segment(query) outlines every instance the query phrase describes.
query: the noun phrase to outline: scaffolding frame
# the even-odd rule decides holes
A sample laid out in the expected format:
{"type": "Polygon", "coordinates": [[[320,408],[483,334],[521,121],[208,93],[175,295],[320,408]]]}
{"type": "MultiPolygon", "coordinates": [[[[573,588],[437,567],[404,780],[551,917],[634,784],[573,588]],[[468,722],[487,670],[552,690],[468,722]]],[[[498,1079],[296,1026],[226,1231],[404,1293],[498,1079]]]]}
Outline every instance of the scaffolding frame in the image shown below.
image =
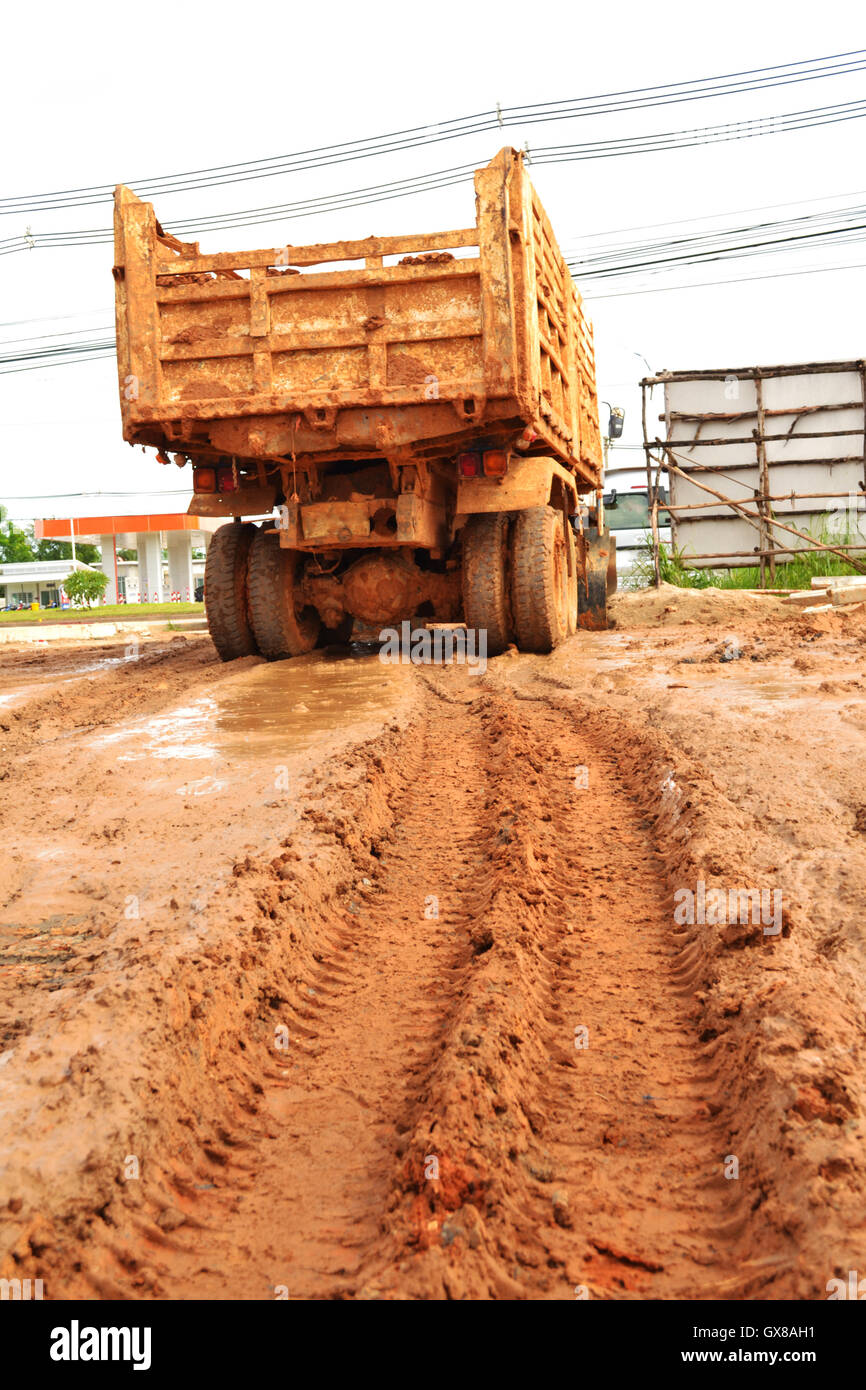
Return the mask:
{"type": "Polygon", "coordinates": [[[791,465],[813,466],[860,463],[863,470],[858,485],[866,507],[866,360],[861,360],[700,371],[666,371],[641,379],[641,413],[652,543],[653,571],[656,585],[660,584],[659,483],[662,468],[712,496],[713,501],[663,505],[672,517],[718,507],[720,503],[748,521],[758,533],[754,551],[692,554],[687,562],[712,561],[715,568],[735,568],[734,560],[757,559],[762,589],[774,584],[777,557],[795,553],[776,540],[776,532],[792,534],[811,548],[835,554],[866,575],[866,564],[851,552],[866,550],[866,543],[833,546],[779,520],[773,512],[773,502],[790,501],[792,513],[798,500],[850,498],[850,490],[839,491],[771,493],[770,468],[780,460],[768,461],[766,444],[779,441],[862,436],[862,452],[855,455],[790,460],[791,465]],[[667,437],[650,439],[647,423],[647,393],[655,386],[676,382],[725,381],[732,379],[755,382],[756,406],[729,412],[666,412],[667,437]],[[775,378],[823,374],[856,373],[860,380],[860,400],[770,409],[764,404],[764,383],[775,378]],[[720,448],[753,443],[756,453],[754,461],[719,465],[696,463],[682,455],[683,440],[670,438],[670,425],[675,421],[695,424],[693,446],[720,448]],[[722,474],[758,468],[759,485],[748,500],[755,510],[700,481],[696,473],[722,474]],[[863,417],[859,429],[821,429],[793,435],[800,419],[817,413],[859,409],[863,417]],[[700,439],[704,424],[753,420],[757,423],[749,433],[718,439],[700,439]],[[783,415],[795,417],[787,432],[773,432],[772,420],[783,415]]]}

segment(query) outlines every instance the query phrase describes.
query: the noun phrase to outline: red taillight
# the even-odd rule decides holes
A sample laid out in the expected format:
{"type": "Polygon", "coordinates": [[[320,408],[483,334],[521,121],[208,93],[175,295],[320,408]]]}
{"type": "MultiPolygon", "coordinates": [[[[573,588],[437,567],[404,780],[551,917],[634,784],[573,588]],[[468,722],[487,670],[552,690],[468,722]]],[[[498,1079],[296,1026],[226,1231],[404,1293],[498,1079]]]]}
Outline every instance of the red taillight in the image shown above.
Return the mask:
{"type": "Polygon", "coordinates": [[[232,467],[220,468],[218,476],[218,487],[220,492],[229,492],[237,490],[237,484],[232,467]]]}
{"type": "Polygon", "coordinates": [[[508,455],[506,451],[498,450],[494,450],[483,453],[483,470],[485,475],[489,477],[502,477],[506,474],[508,465],[508,455]]]}
{"type": "Polygon", "coordinates": [[[479,455],[475,453],[465,453],[458,455],[457,459],[459,475],[464,478],[474,478],[480,475],[481,469],[481,459],[479,455]]]}
{"type": "Polygon", "coordinates": [[[216,470],[212,467],[195,467],[193,473],[194,491],[198,493],[211,493],[217,491],[216,470]]]}

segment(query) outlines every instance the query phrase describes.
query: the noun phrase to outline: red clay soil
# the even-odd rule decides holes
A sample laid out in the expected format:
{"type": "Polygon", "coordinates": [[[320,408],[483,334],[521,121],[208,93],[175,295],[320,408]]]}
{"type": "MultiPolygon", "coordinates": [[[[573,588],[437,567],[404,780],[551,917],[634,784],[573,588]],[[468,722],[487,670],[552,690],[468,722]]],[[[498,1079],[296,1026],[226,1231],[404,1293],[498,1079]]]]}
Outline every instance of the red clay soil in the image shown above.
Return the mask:
{"type": "MultiPolygon", "coordinates": [[[[251,661],[220,667],[206,641],[191,638],[146,648],[141,661],[82,675],[51,695],[31,687],[0,710],[4,726],[0,1028],[0,1276],[43,1277],[47,1298],[822,1298],[829,1278],[864,1266],[863,875],[864,623],[854,615],[826,624],[722,610],[714,620],[577,637],[548,659],[501,657],[480,677],[458,668],[409,674],[387,713],[349,721],[292,765],[291,795],[274,795],[274,751],[215,764],[213,795],[174,795],[160,761],[130,758],[130,717],[257,688],[275,670],[251,661]],[[778,935],[751,921],[712,925],[677,921],[674,895],[698,884],[779,888],[784,906],[778,935]]],[[[6,672],[8,689],[28,686],[29,671],[6,672]]]]}

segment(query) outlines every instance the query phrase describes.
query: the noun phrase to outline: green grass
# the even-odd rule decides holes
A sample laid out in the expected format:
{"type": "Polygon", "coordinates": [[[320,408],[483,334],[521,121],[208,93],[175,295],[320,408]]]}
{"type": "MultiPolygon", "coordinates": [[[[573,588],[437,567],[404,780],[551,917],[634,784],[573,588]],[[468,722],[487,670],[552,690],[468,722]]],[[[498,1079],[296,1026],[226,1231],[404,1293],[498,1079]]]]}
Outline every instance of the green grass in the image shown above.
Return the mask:
{"type": "MultiPolygon", "coordinates": [[[[662,581],[684,588],[756,589],[761,587],[760,565],[718,571],[690,567],[688,554],[674,546],[661,543],[659,554],[659,568],[662,581]]],[[[767,587],[782,589],[801,590],[809,589],[813,577],[861,574],[857,568],[833,553],[809,548],[790,561],[777,563],[774,578],[771,583],[767,570],[767,587]]],[[[651,534],[647,532],[626,585],[630,589],[642,589],[654,584],[654,574],[651,534]]],[[[831,530],[828,516],[824,516],[809,534],[822,543],[841,545],[863,543],[866,552],[866,543],[862,532],[831,530]]],[[[866,564],[866,553],[857,557],[866,564]]],[[[777,541],[785,534],[777,532],[777,541]]]]}
{"type": "Polygon", "coordinates": [[[156,603],[100,605],[92,608],[42,609],[38,611],[25,610],[0,614],[0,622],[29,624],[35,622],[49,623],[88,622],[98,619],[120,618],[134,620],[157,617],[173,617],[204,614],[204,603],[184,602],[170,603],[156,603]]]}
{"type": "MultiPolygon", "coordinates": [[[[855,567],[826,552],[810,551],[789,562],[777,563],[773,581],[767,575],[767,587],[800,590],[810,589],[812,577],[840,575],[854,575],[860,573],[855,567]]],[[[758,566],[728,571],[716,580],[718,587],[735,589],[760,588],[760,570],[758,566]]]]}
{"type": "MultiPolygon", "coordinates": [[[[659,546],[659,571],[661,581],[678,587],[700,589],[721,583],[720,577],[710,570],[688,568],[684,552],[673,545],[661,542],[659,546]]],[[[640,590],[652,586],[655,580],[651,533],[646,533],[631,570],[625,580],[624,587],[629,590],[640,590]]]]}

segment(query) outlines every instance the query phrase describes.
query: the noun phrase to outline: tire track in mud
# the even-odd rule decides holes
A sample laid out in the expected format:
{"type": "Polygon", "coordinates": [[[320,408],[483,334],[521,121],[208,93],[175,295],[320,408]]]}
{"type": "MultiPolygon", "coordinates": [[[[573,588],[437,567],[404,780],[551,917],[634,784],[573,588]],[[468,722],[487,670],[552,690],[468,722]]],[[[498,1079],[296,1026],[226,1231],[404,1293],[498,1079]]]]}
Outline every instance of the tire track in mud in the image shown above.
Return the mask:
{"type": "MultiPolygon", "coordinates": [[[[823,955],[828,914],[813,928],[810,902],[786,887],[782,934],[769,941],[755,925],[673,927],[674,885],[781,883],[778,837],[735,789],[655,720],[587,697],[539,663],[503,661],[474,679],[456,668],[416,675],[399,718],[315,761],[284,803],[273,802],[271,779],[241,783],[219,810],[197,805],[168,820],[124,780],[133,816],[117,837],[110,823],[63,830],[58,845],[75,863],[85,937],[47,935],[5,978],[11,1020],[0,1153],[0,1275],[44,1278],[49,1297],[269,1297],[282,1284],[292,1297],[574,1298],[576,1287],[596,1298],[823,1298],[827,1276],[862,1265],[862,1086],[854,1047],[863,1030],[855,974],[840,982],[823,955]],[[148,911],[140,923],[117,921],[119,903],[153,860],[148,911]],[[722,1179],[726,1154],[740,1155],[740,1181],[722,1179]],[[287,1024],[288,1052],[274,1048],[275,1025],[287,1024]],[[128,1154],[140,1160],[140,1181],[125,1181],[128,1154]],[[207,891],[193,902],[193,864],[207,891]],[[575,1048],[576,1027],[588,1028],[588,1047],[575,1048]],[[435,894],[440,916],[423,914],[435,894]]],[[[63,748],[62,782],[83,805],[110,762],[80,727],[171,702],[193,677],[233,680],[203,652],[183,649],[154,668],[74,682],[51,721],[38,699],[13,731],[19,756],[2,794],[38,831],[63,748]]],[[[49,912],[53,873],[28,891],[28,932],[49,912]]]]}
{"type": "Polygon", "coordinates": [[[397,1184],[402,1200],[393,1235],[421,1258],[381,1271],[381,1285],[395,1292],[454,1297],[575,1297],[575,1287],[593,1297],[709,1297],[731,1273],[731,1238],[740,1220],[739,1194],[721,1171],[725,1152],[709,1060],[701,1054],[694,1000],[677,986],[677,943],[672,940],[668,886],[641,812],[617,778],[617,751],[581,735],[568,715],[541,702],[520,703],[493,695],[476,702],[476,715],[485,729],[488,829],[496,832],[488,870],[488,901],[476,929],[493,947],[477,960],[397,1184]],[[441,1153],[442,1182],[427,1181],[422,1163],[430,1151],[441,1153]],[[587,789],[574,787],[578,767],[588,770],[587,789]]]}
{"type": "MultiPolygon", "coordinates": [[[[730,1227],[738,1216],[737,1188],[723,1176],[724,1138],[712,1117],[722,1109],[715,1097],[715,1076],[700,1044],[695,1001],[682,981],[664,867],[652,845],[649,824],[619,781],[617,752],[577,730],[559,750],[560,778],[554,777],[550,797],[562,856],[556,878],[568,880],[562,903],[566,916],[549,936],[546,1024],[549,1046],[574,1048],[568,1064],[543,1076],[538,1098],[539,1133],[549,1154],[549,1172],[558,1189],[549,1198],[535,1191],[539,1223],[551,1205],[560,1234],[549,1233],[543,1243],[552,1265],[592,1296],[690,1298],[712,1295],[731,1260],[730,1227]]],[[[562,713],[541,702],[527,720],[533,740],[556,747],[563,734],[562,713]]]]}
{"type": "Polygon", "coordinates": [[[400,757],[399,786],[391,797],[392,829],[378,841],[370,870],[343,899],[347,904],[314,952],[315,964],[297,983],[289,1007],[283,1063],[262,1073],[258,1139],[248,1135],[240,1160],[247,1174],[232,1176],[232,1200],[201,1201],[196,1219],[208,1230],[206,1268],[201,1267],[201,1240],[187,1250],[177,1241],[161,1273],[161,1290],[169,1296],[260,1297],[282,1285],[293,1299],[357,1293],[363,1260],[380,1239],[397,1150],[422,1103],[436,1055],[447,1044],[448,1024],[474,947],[467,926],[473,915],[483,794],[475,772],[475,752],[456,760],[448,719],[435,704],[412,731],[400,757]]]}
{"type": "Polygon", "coordinates": [[[725,1147],[712,1069],[697,1036],[696,1004],[678,977],[678,946],[672,935],[668,885],[640,809],[618,779],[617,751],[576,732],[573,718],[550,704],[424,682],[438,692],[382,774],[390,792],[391,827],[374,847],[374,869],[346,890],[314,955],[316,964],[298,980],[288,1004],[289,1045],[282,1064],[263,1068],[257,1120],[230,1155],[218,1192],[186,1204],[192,1227],[161,1252],[159,1292],[168,1297],[261,1297],[281,1285],[294,1297],[576,1297],[709,1297],[731,1280],[734,1239],[741,1217],[736,1186],[723,1178],[725,1147]],[[577,768],[587,769],[587,788],[575,788],[577,768]]]}

